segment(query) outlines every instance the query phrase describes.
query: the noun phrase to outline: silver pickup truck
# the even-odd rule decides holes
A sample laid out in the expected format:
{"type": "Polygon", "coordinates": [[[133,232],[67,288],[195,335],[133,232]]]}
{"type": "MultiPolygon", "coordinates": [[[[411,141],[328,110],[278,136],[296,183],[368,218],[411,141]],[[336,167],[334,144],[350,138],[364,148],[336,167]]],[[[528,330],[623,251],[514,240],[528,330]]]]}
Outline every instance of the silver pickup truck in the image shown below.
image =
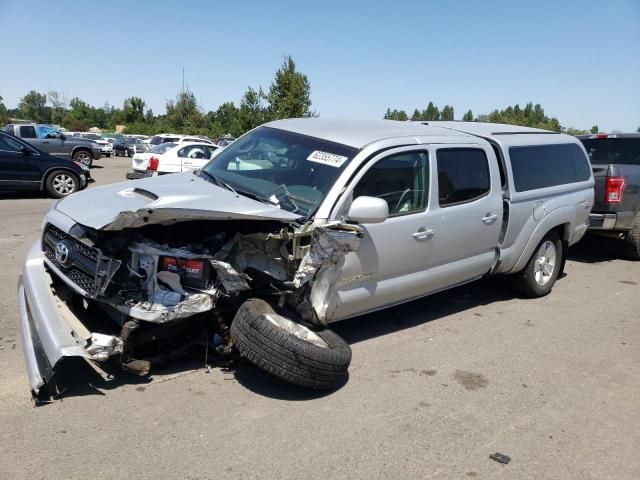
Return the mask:
{"type": "Polygon", "coordinates": [[[37,399],[55,394],[56,374],[67,357],[82,357],[94,365],[111,358],[123,368],[141,375],[148,374],[154,359],[193,347],[223,359],[240,354],[272,374],[296,384],[314,388],[334,388],[343,381],[352,355],[347,343],[326,327],[328,323],[398,304],[494,274],[512,275],[514,285],[524,296],[537,297],[549,293],[564,265],[568,248],[584,236],[594,198],[594,181],[583,145],[573,137],[535,129],[495,124],[444,122],[349,121],[314,118],[275,121],[251,131],[220,152],[202,170],[109,185],[73,195],[53,205],[45,219],[42,234],[28,254],[19,286],[22,333],[29,381],[37,399]]]}

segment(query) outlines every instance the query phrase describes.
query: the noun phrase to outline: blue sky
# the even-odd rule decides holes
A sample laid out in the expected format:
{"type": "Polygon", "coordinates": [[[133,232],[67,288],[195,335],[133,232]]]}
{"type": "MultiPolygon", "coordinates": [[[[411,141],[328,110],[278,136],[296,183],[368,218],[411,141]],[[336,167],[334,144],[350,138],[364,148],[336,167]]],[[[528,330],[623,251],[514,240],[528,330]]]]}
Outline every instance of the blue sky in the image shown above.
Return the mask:
{"type": "Polygon", "coordinates": [[[141,96],[156,113],[164,111],[164,104],[181,89],[183,66],[188,87],[194,92],[205,112],[230,99],[238,103],[247,86],[267,88],[286,53],[290,54],[311,82],[313,107],[322,116],[381,118],[387,107],[412,110],[432,100],[439,106],[453,104],[457,119],[470,107],[476,115],[515,103],[541,103],[548,115],[556,116],[563,125],[586,129],[596,123],[603,130],[635,130],[640,124],[640,0],[574,1],[374,1],[163,1],[78,1],[0,0],[0,93],[6,105],[13,108],[29,89],[62,91],[70,98],[77,96],[94,105],[113,104],[120,106],[126,96],[141,96]]]}

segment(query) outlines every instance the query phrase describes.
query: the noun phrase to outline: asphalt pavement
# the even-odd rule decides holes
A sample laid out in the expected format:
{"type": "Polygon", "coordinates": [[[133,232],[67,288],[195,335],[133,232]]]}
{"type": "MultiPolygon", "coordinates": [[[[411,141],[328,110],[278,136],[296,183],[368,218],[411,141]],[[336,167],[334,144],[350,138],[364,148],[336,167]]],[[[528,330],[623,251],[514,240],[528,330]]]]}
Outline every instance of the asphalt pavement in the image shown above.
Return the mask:
{"type": "MultiPolygon", "coordinates": [[[[0,245],[3,249],[0,285],[0,479],[150,478],[225,479],[393,479],[593,479],[638,480],[640,471],[640,263],[622,259],[613,242],[587,238],[572,250],[565,274],[548,297],[532,300],[517,298],[500,279],[485,280],[373,314],[335,324],[334,330],[351,344],[354,353],[348,383],[334,392],[313,392],[285,384],[244,363],[236,371],[206,370],[198,360],[180,360],[144,379],[123,374],[108,382],[78,365],[76,385],[57,402],[36,408],[30,397],[19,335],[16,288],[22,262],[30,245],[38,238],[43,216],[53,201],[44,197],[7,194],[0,198],[0,245]],[[497,451],[512,458],[506,466],[488,457],[497,451]]],[[[97,181],[90,188],[123,180],[131,159],[102,158],[91,171],[97,181]]]]}

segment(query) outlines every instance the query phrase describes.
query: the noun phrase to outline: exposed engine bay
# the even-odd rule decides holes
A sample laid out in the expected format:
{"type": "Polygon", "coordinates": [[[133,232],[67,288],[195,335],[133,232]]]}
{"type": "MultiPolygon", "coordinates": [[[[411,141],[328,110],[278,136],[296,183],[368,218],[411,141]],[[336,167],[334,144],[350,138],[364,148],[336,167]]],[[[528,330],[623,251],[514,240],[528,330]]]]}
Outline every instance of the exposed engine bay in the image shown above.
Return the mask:
{"type": "Polygon", "coordinates": [[[228,333],[236,311],[247,298],[262,298],[277,308],[292,312],[291,317],[312,327],[324,327],[326,303],[343,256],[358,249],[363,232],[356,225],[333,223],[320,226],[268,220],[174,220],[168,224],[154,224],[119,230],[98,230],[76,224],[68,233],[50,223],[45,226],[42,243],[45,261],[52,275],[54,292],[84,325],[86,331],[84,349],[90,360],[101,361],[114,357],[125,370],[147,375],[153,363],[185,352],[194,346],[203,347],[212,363],[227,364],[234,361],[235,353],[228,333]]]}

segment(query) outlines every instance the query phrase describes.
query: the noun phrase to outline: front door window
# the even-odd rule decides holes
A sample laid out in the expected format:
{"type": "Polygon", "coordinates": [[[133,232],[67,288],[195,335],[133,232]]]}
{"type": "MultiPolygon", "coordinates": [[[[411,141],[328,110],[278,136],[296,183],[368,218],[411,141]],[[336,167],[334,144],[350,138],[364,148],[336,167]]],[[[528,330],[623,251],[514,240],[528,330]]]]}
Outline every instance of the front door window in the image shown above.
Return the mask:
{"type": "Polygon", "coordinates": [[[388,204],[390,217],[404,215],[426,210],[428,194],[427,188],[428,184],[428,157],[426,152],[411,151],[392,155],[381,160],[374,164],[357,184],[353,192],[354,199],[360,196],[371,196],[386,200],[388,204]]]}

